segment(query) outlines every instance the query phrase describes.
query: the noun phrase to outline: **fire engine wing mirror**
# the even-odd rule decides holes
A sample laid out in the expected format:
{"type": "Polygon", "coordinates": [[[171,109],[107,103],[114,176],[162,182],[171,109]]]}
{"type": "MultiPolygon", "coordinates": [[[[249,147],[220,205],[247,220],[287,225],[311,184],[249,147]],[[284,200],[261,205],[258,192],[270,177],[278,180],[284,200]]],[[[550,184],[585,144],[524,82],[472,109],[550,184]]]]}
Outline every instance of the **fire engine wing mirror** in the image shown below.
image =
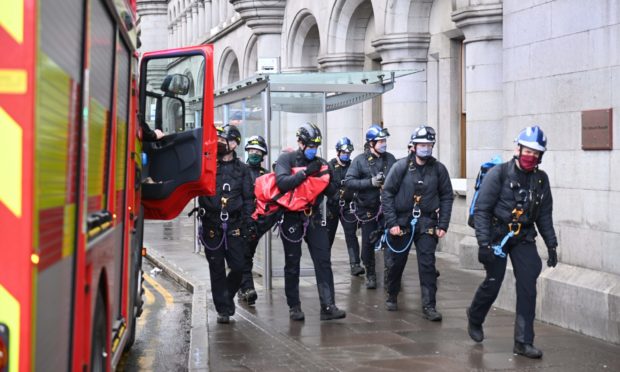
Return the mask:
{"type": "Polygon", "coordinates": [[[139,123],[143,130],[160,130],[166,135],[157,141],[143,141],[142,156],[135,157],[141,167],[139,187],[146,219],[171,219],[179,215],[190,200],[197,196],[215,194],[215,185],[217,137],[213,121],[213,51],[210,45],[146,53],[141,60],[140,75],[139,117],[143,122],[139,123]]]}
{"type": "Polygon", "coordinates": [[[174,74],[170,75],[167,75],[164,79],[161,86],[161,90],[167,95],[188,95],[190,88],[190,82],[189,78],[185,75],[179,74],[174,74]]]}

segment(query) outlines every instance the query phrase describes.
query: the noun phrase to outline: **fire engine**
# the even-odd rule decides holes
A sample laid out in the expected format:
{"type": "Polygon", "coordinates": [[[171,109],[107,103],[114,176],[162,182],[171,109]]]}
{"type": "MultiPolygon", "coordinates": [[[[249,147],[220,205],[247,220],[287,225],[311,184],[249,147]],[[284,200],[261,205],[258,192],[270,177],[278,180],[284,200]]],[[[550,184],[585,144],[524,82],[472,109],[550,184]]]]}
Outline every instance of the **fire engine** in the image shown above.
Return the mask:
{"type": "Polygon", "coordinates": [[[216,135],[213,123],[213,49],[207,45],[147,53],[138,60],[135,0],[1,0],[0,5],[0,279],[0,371],[61,370],[99,371],[114,370],[122,353],[136,338],[136,318],[142,312],[142,249],[144,219],[170,219],[178,215],[187,203],[197,195],[215,193],[216,135]],[[157,129],[167,134],[158,140],[145,141],[157,129]]]}

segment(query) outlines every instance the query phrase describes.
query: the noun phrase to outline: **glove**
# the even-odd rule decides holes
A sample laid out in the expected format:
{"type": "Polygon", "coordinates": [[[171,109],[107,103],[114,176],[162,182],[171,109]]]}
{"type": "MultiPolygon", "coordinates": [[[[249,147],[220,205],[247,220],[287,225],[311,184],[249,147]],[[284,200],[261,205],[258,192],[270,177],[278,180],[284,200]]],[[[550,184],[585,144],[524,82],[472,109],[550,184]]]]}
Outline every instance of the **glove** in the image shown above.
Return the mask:
{"type": "Polygon", "coordinates": [[[556,247],[552,247],[554,248],[548,248],[548,255],[547,266],[550,267],[555,267],[557,264],[557,252],[556,247]]]}
{"type": "Polygon", "coordinates": [[[318,160],[315,160],[311,162],[306,166],[305,172],[307,176],[312,176],[319,172],[321,168],[322,163],[318,160]]]}
{"type": "Polygon", "coordinates": [[[490,264],[494,261],[495,257],[495,255],[493,250],[489,245],[485,246],[481,246],[479,247],[478,256],[478,260],[481,264],[485,265],[490,264]]]}
{"type": "Polygon", "coordinates": [[[378,174],[374,176],[371,179],[372,186],[377,187],[377,188],[382,186],[383,184],[383,175],[380,175],[378,174]]]}
{"type": "Polygon", "coordinates": [[[246,226],[244,234],[244,239],[248,240],[249,241],[254,241],[258,239],[258,234],[257,227],[255,223],[250,223],[246,226]]]}

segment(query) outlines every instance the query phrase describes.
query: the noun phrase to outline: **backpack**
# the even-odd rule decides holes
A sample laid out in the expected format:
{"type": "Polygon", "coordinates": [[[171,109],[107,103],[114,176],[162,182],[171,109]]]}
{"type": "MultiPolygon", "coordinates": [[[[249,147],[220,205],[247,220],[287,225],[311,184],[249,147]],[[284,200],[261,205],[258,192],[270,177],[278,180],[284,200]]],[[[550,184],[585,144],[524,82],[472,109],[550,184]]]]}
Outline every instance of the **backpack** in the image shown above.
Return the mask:
{"type": "MultiPolygon", "coordinates": [[[[467,223],[470,227],[475,228],[474,221],[475,204],[479,195],[479,191],[483,181],[487,173],[494,167],[502,163],[500,156],[495,156],[491,161],[481,164],[480,170],[476,178],[474,190],[475,190],[469,210],[468,219],[467,223]]],[[[504,177],[502,169],[502,180],[504,177]]]]}

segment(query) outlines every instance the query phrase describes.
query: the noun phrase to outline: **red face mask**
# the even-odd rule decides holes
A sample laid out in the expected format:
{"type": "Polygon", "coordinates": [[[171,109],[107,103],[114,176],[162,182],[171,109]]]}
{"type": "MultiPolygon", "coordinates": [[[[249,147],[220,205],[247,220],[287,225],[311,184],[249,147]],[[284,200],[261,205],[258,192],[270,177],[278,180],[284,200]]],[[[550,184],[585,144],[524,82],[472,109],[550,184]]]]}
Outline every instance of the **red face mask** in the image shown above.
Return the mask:
{"type": "Polygon", "coordinates": [[[529,172],[535,169],[538,164],[538,158],[532,155],[520,155],[518,161],[519,159],[519,164],[521,168],[525,171],[529,172]]]}

